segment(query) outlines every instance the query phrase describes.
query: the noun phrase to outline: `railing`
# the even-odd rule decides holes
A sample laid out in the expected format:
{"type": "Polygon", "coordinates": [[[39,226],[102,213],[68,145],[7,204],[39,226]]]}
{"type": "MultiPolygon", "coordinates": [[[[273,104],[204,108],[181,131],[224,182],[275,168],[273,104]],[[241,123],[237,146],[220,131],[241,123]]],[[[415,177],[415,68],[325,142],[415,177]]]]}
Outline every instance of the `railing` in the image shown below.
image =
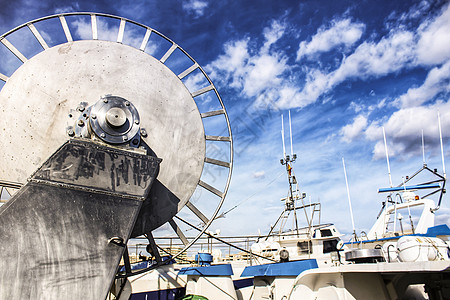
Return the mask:
{"type": "MultiPolygon", "coordinates": [[[[220,237],[220,239],[225,241],[229,244],[226,244],[212,237],[206,236],[202,236],[194,245],[189,248],[185,255],[176,259],[176,263],[195,263],[195,255],[200,252],[206,252],[211,253],[215,256],[217,260],[222,262],[239,260],[248,262],[249,263],[255,259],[250,252],[252,244],[258,241],[261,236],[246,236],[240,237],[234,236],[220,237]],[[246,251],[241,251],[235,247],[237,247],[246,251]]],[[[162,256],[170,256],[173,254],[178,253],[180,249],[184,247],[183,243],[176,237],[155,237],[156,243],[162,256]]],[[[151,257],[147,250],[146,238],[137,238],[131,240],[128,244],[129,253],[130,257],[137,258],[136,262],[146,257],[150,259],[151,257]]]]}

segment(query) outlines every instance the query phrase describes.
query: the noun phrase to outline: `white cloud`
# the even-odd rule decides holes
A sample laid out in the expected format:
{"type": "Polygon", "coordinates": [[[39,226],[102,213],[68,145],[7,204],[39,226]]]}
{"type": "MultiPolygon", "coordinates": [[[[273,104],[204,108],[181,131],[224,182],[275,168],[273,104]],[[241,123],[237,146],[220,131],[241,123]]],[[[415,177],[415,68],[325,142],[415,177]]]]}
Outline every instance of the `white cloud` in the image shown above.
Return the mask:
{"type": "Polygon", "coordinates": [[[397,99],[397,103],[401,105],[402,108],[408,107],[417,106],[422,104],[432,99],[437,95],[442,92],[450,92],[450,60],[440,67],[436,67],[431,70],[428,74],[424,82],[420,87],[412,88],[408,89],[408,91],[397,99]]]}
{"type": "Polygon", "coordinates": [[[317,53],[326,52],[338,46],[342,46],[349,47],[359,40],[365,29],[365,25],[361,23],[354,23],[349,19],[344,19],[336,21],[334,20],[329,28],[322,27],[318,29],[317,33],[313,36],[310,42],[302,41],[299,46],[299,49],[297,53],[297,60],[299,60],[305,56],[310,57],[317,53]]]}
{"type": "Polygon", "coordinates": [[[374,141],[379,140],[383,138],[382,134],[382,130],[383,122],[380,120],[376,120],[372,122],[371,122],[369,126],[366,127],[365,134],[366,138],[372,141],[374,141]]]}
{"type": "MultiPolygon", "coordinates": [[[[306,71],[307,79],[301,91],[290,102],[282,101],[278,103],[282,108],[302,107],[316,101],[324,94],[330,91],[341,83],[349,79],[359,79],[366,80],[370,78],[377,78],[391,74],[407,68],[412,68],[420,64],[442,63],[450,57],[448,46],[450,42],[450,5],[445,8],[443,13],[435,19],[421,26],[418,34],[400,28],[401,26],[391,30],[389,34],[381,38],[378,42],[372,41],[365,41],[359,45],[353,53],[343,59],[339,67],[335,70],[330,72],[317,69],[310,69],[306,71]]],[[[316,52],[327,51],[338,44],[334,41],[334,36],[338,36],[338,25],[327,30],[320,31],[314,36],[309,44],[302,42],[297,54],[297,59],[316,52]]],[[[444,72],[437,70],[430,74],[429,82],[419,92],[428,88],[428,92],[434,91],[434,96],[443,90],[438,88],[446,87],[445,81],[437,82],[431,81],[445,78],[444,72]]],[[[359,31],[357,27],[347,36],[347,41],[357,41],[355,32],[359,31]]],[[[344,23],[340,26],[345,29],[344,23]]],[[[347,21],[348,25],[354,24],[347,21]]],[[[360,26],[359,30],[364,29],[360,26]]]]}
{"type": "Polygon", "coordinates": [[[364,107],[363,105],[359,104],[356,103],[352,101],[349,105],[349,108],[355,112],[356,113],[358,113],[362,111],[364,107]]]}
{"type": "Polygon", "coordinates": [[[210,73],[211,77],[220,82],[225,86],[227,85],[233,88],[241,89],[243,85],[243,80],[246,73],[246,69],[248,64],[248,60],[250,56],[248,52],[248,39],[243,39],[241,40],[228,42],[224,46],[224,54],[220,55],[217,59],[205,67],[208,73],[210,73]]]}
{"type": "Polygon", "coordinates": [[[249,38],[227,43],[224,48],[225,53],[221,55],[214,61],[208,65],[205,69],[210,73],[212,78],[219,81],[223,84],[236,89],[240,89],[242,94],[247,97],[251,97],[255,98],[255,106],[262,106],[272,105],[282,97],[292,97],[292,87],[289,82],[284,79],[289,76],[290,67],[287,63],[287,58],[282,51],[270,50],[271,46],[275,43],[283,36],[285,29],[285,25],[277,20],[273,20],[271,25],[263,30],[265,40],[263,46],[258,49],[252,48],[249,38]]]}
{"type": "Polygon", "coordinates": [[[55,14],[59,14],[71,12],[78,11],[80,11],[80,7],[78,2],[76,2],[68,6],[60,7],[55,9],[55,14]]]}
{"type": "Polygon", "coordinates": [[[324,94],[330,91],[335,87],[347,79],[354,78],[366,79],[372,77],[380,77],[400,70],[410,63],[414,61],[414,36],[411,32],[405,31],[392,32],[389,36],[383,38],[378,42],[363,42],[352,54],[345,58],[337,69],[329,73],[316,69],[309,69],[306,73],[306,80],[302,89],[298,92],[294,98],[289,101],[280,100],[278,105],[283,108],[303,107],[316,101],[324,94]]]}
{"type": "MultiPolygon", "coordinates": [[[[290,65],[286,53],[281,50],[275,51],[272,46],[278,42],[285,32],[286,24],[279,21],[272,21],[271,25],[262,31],[266,42],[258,49],[253,48],[254,42],[248,38],[226,44],[225,53],[209,66],[215,78],[231,88],[240,89],[243,95],[254,99],[255,106],[264,107],[270,105],[280,108],[301,108],[315,102],[344,82],[350,80],[366,80],[385,76],[428,63],[421,53],[427,40],[434,49],[429,52],[436,55],[435,62],[442,62],[446,55],[450,56],[450,52],[442,50],[440,39],[444,39],[446,46],[450,30],[445,30],[449,24],[450,6],[446,6],[442,14],[423,23],[416,32],[406,30],[401,24],[391,29],[389,33],[378,40],[367,40],[358,45],[352,53],[343,58],[338,68],[332,71],[304,66],[298,73],[298,66],[290,65]],[[302,78],[302,83],[297,83],[297,78],[302,78]]],[[[301,42],[296,60],[342,46],[347,48],[353,45],[360,39],[365,28],[365,24],[352,22],[350,19],[332,21],[329,28],[321,27],[309,42],[301,42]]],[[[421,88],[413,88],[399,101],[403,104],[413,105],[424,102],[444,91],[448,91],[448,78],[447,65],[432,70],[421,88]]],[[[379,105],[373,105],[367,108],[369,112],[379,107],[379,105]]],[[[416,16],[411,13],[410,20],[416,16]]],[[[424,9],[428,6],[420,4],[424,9]]],[[[386,104],[386,100],[380,103],[386,104]]]]}
{"type": "Polygon", "coordinates": [[[421,142],[421,133],[423,129],[425,139],[427,144],[433,145],[437,145],[439,135],[437,117],[437,112],[440,111],[441,119],[441,123],[443,130],[442,134],[444,138],[450,137],[450,131],[445,129],[450,128],[450,102],[438,102],[432,105],[401,109],[391,115],[389,119],[385,122],[372,122],[365,132],[366,137],[370,140],[374,141],[378,141],[374,148],[373,155],[374,159],[384,158],[385,153],[381,127],[384,126],[389,147],[389,156],[415,154],[421,152],[420,144],[421,142]]]}
{"type": "Polygon", "coordinates": [[[190,13],[192,13],[197,17],[203,16],[204,12],[208,5],[208,1],[202,0],[191,0],[187,1],[183,1],[182,8],[186,11],[190,13]]]}
{"type": "Polygon", "coordinates": [[[450,5],[447,5],[444,9],[443,13],[434,20],[421,26],[419,29],[419,34],[420,38],[417,44],[417,55],[419,63],[427,65],[431,65],[443,63],[450,58],[450,53],[449,49],[450,41],[450,5]]]}
{"type": "Polygon", "coordinates": [[[377,103],[373,105],[371,105],[366,109],[370,112],[372,112],[377,109],[381,109],[381,108],[385,107],[387,99],[385,98],[384,98],[377,103]]]}
{"type": "MultiPolygon", "coordinates": [[[[394,157],[400,154],[405,152],[405,145],[401,143],[394,143],[388,140],[387,143],[388,150],[388,154],[390,158],[394,157]]],[[[373,150],[373,159],[376,160],[381,159],[385,159],[386,157],[386,150],[383,139],[380,141],[376,142],[376,143],[373,150]]]]}
{"type": "Polygon", "coordinates": [[[247,71],[244,80],[244,87],[243,91],[246,96],[251,97],[256,96],[268,87],[276,87],[280,85],[283,73],[287,70],[286,58],[280,57],[280,55],[275,53],[271,55],[265,54],[257,56],[251,58],[247,67],[247,71]]]}
{"type": "Polygon", "coordinates": [[[399,17],[400,21],[407,21],[407,20],[420,18],[422,16],[427,13],[427,12],[430,7],[431,2],[430,4],[428,1],[420,1],[420,2],[410,7],[410,9],[408,12],[404,13],[399,17]]]}
{"type": "Polygon", "coordinates": [[[349,56],[344,58],[339,68],[329,75],[330,79],[329,86],[330,88],[335,86],[349,78],[357,77],[365,79],[371,76],[377,77],[386,75],[398,71],[414,60],[414,36],[411,32],[405,31],[392,32],[389,36],[383,38],[378,42],[364,42],[349,56]]]}
{"type": "MultiPolygon", "coordinates": [[[[96,21],[97,25],[98,39],[101,40],[113,41],[117,41],[117,38],[119,30],[119,21],[116,22],[115,25],[111,25],[106,22],[106,18],[102,17],[97,17],[96,21]]],[[[72,24],[77,35],[79,35],[81,39],[85,40],[89,40],[93,38],[92,31],[92,25],[90,19],[86,18],[77,18],[72,24]]],[[[128,28],[126,26],[125,33],[123,40],[123,43],[132,46],[136,48],[140,47],[142,40],[142,36],[140,32],[136,31],[136,29],[132,27],[128,28]]],[[[158,44],[149,42],[146,48],[146,52],[150,54],[155,52],[158,48],[158,44]]]]}
{"type": "Polygon", "coordinates": [[[257,179],[261,178],[265,178],[265,172],[264,170],[262,171],[253,172],[252,177],[253,175],[253,178],[257,179]]]}
{"type": "Polygon", "coordinates": [[[350,55],[343,60],[339,68],[329,74],[330,81],[325,91],[337,85],[347,79],[355,77],[365,79],[372,77],[378,77],[387,75],[408,67],[413,67],[420,63],[427,63],[426,57],[435,56],[427,62],[433,61],[437,63],[441,63],[450,57],[450,53],[447,48],[450,43],[450,4],[445,10],[442,15],[438,16],[435,20],[423,28],[419,33],[420,40],[417,43],[417,36],[412,32],[400,29],[392,30],[388,36],[384,37],[378,42],[364,42],[350,55]]]}
{"type": "Polygon", "coordinates": [[[266,41],[261,51],[267,53],[269,50],[270,46],[278,41],[283,35],[285,31],[286,27],[286,25],[278,20],[273,20],[270,27],[268,27],[264,28],[263,33],[264,37],[266,41]]]}
{"type": "MultiPolygon", "coordinates": [[[[97,18],[96,22],[97,26],[98,35],[99,39],[111,41],[116,41],[118,33],[119,26],[113,26],[110,28],[106,22],[101,18],[97,18]]],[[[84,18],[80,20],[80,18],[73,22],[73,26],[74,26],[77,34],[84,40],[92,39],[93,35],[92,34],[92,26],[90,21],[86,21],[84,18]]]]}
{"type": "Polygon", "coordinates": [[[345,142],[349,143],[354,139],[361,135],[366,127],[367,125],[367,119],[364,115],[359,115],[354,119],[353,123],[347,125],[342,128],[340,132],[342,136],[341,140],[342,139],[345,142]]]}

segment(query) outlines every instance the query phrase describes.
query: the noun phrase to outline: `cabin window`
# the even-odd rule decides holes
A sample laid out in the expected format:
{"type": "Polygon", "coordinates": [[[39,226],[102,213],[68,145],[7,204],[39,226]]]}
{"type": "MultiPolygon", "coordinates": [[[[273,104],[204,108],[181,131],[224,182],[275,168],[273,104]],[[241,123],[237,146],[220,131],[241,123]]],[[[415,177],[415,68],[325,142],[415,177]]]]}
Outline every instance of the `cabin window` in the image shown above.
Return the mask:
{"type": "Polygon", "coordinates": [[[311,241],[306,241],[304,242],[298,242],[297,245],[298,249],[298,253],[299,255],[306,254],[311,254],[312,252],[312,245],[311,241]]]}
{"type": "Polygon", "coordinates": [[[337,248],[338,240],[328,240],[323,242],[323,253],[328,253],[333,251],[337,251],[337,248]]]}
{"type": "Polygon", "coordinates": [[[321,234],[321,237],[328,237],[333,235],[330,229],[322,229],[320,230],[321,234]]]}

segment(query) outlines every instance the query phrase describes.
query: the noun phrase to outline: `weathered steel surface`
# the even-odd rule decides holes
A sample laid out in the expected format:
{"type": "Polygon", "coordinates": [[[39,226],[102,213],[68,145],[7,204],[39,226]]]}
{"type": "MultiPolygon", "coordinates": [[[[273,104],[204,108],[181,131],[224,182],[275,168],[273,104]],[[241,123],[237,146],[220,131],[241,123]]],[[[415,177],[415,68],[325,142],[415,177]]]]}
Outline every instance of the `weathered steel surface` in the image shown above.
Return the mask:
{"type": "Polygon", "coordinates": [[[130,235],[143,200],[150,190],[160,159],[153,157],[97,145],[92,142],[72,140],[64,145],[42,165],[29,181],[12,198],[9,202],[0,208],[0,283],[0,299],[105,299],[125,248],[117,242],[122,240],[125,244],[130,235]]]}
{"type": "Polygon", "coordinates": [[[160,161],[158,158],[108,147],[81,140],[71,140],[62,147],[47,161],[38,169],[32,177],[31,181],[57,185],[66,187],[79,188],[85,190],[92,190],[98,192],[112,193],[128,197],[135,197],[143,201],[148,194],[160,161]]]}

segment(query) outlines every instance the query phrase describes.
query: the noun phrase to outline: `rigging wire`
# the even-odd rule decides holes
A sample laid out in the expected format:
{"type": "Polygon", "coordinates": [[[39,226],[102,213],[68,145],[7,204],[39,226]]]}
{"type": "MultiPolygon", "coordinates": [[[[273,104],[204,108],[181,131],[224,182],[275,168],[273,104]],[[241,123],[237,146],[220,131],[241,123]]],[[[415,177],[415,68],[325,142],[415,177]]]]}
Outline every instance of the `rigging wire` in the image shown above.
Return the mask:
{"type": "MultiPolygon", "coordinates": [[[[236,249],[242,251],[246,253],[260,258],[269,260],[273,262],[277,262],[276,260],[266,257],[263,256],[252,252],[228,242],[222,239],[207,232],[205,232],[203,233],[211,238],[218,240],[218,241],[236,249]]],[[[192,224],[185,220],[177,216],[174,217],[176,218],[187,225],[198,231],[201,231],[201,229],[192,224]]]]}
{"type": "MultiPolygon", "coordinates": [[[[231,208],[226,211],[215,217],[215,221],[216,220],[220,218],[223,218],[229,213],[258,194],[263,191],[270,185],[274,182],[285,173],[284,172],[283,170],[281,173],[265,185],[265,186],[254,193],[247,198],[243,200],[231,208]]],[[[183,231],[186,232],[190,231],[195,228],[189,228],[185,230],[183,231]]],[[[200,227],[205,224],[201,223],[200,223],[196,226],[200,227]]]]}
{"type": "Polygon", "coordinates": [[[279,175],[269,182],[261,189],[260,189],[250,196],[234,206],[228,210],[216,217],[216,219],[223,217],[227,214],[241,205],[245,202],[249,200],[262,191],[274,182],[285,173],[284,172],[283,170],[279,175]]]}

